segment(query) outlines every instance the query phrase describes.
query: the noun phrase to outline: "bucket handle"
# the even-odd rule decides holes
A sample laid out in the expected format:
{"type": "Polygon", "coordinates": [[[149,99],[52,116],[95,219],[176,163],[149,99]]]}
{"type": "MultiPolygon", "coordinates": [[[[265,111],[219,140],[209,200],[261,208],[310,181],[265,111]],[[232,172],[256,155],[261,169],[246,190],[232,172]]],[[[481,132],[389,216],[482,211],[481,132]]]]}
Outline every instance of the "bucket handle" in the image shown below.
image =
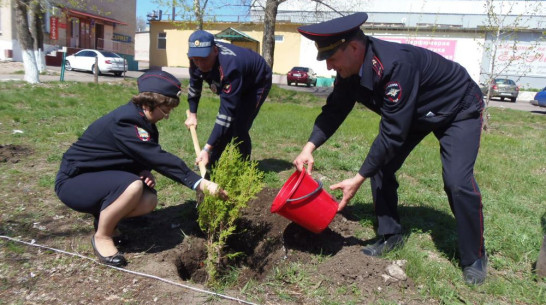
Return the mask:
{"type": "Polygon", "coordinates": [[[310,197],[314,195],[322,189],[323,185],[322,181],[314,179],[318,184],[318,187],[313,191],[308,194],[305,195],[298,198],[292,199],[288,199],[285,201],[290,202],[291,202],[303,200],[310,197]]]}

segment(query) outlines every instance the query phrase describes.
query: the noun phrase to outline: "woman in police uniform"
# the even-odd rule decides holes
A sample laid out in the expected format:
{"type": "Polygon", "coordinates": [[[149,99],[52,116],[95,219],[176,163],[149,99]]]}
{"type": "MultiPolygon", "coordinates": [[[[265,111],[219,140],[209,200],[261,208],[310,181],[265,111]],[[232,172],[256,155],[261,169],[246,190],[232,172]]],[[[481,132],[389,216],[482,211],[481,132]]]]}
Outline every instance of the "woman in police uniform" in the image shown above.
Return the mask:
{"type": "Polygon", "coordinates": [[[124,266],[128,262],[115,246],[112,237],[120,219],[143,215],[151,212],[157,204],[154,176],[150,173],[152,169],[192,189],[206,190],[214,195],[225,195],[225,191],[219,190],[216,184],[202,178],[191,170],[181,159],[163,150],[158,142],[159,134],[155,124],[162,119],[167,119],[171,110],[179,105],[180,83],[172,74],[161,71],[150,71],[138,78],[139,94],[133,97],[131,101],[93,122],[80,138],[67,151],[63,156],[60,168],[56,178],[55,191],[62,202],[74,210],[94,215],[96,231],[91,241],[95,253],[102,263],[115,266],[124,266]]]}

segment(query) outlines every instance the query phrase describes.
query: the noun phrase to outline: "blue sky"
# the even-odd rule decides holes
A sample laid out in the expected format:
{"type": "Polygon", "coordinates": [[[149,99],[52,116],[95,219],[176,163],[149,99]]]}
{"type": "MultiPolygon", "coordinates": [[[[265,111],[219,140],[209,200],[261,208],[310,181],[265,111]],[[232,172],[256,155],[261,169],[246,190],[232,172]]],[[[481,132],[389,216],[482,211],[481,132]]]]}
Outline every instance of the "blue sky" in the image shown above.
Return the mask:
{"type": "MultiPolygon", "coordinates": [[[[172,7],[160,7],[155,4],[153,0],[137,0],[137,18],[141,17],[146,21],[146,15],[154,10],[163,10],[163,14],[169,14],[169,16],[164,16],[164,19],[168,18],[172,12],[172,7]]],[[[243,7],[236,7],[230,6],[222,9],[221,15],[228,15],[235,16],[246,17],[248,10],[243,7]]],[[[230,21],[228,20],[222,20],[225,21],[230,21]]]]}
{"type": "Polygon", "coordinates": [[[137,0],[137,18],[140,17],[144,18],[146,21],[146,15],[154,10],[164,9],[163,10],[165,13],[167,9],[169,12],[173,9],[158,7],[153,1],[147,0],[137,0]]]}

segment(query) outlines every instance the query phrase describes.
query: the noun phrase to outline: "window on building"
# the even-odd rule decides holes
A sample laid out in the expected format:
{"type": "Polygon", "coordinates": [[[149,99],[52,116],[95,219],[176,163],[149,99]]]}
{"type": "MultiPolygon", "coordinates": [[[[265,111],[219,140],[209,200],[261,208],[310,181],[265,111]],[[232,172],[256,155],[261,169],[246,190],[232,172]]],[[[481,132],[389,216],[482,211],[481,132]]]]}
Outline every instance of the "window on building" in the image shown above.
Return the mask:
{"type": "Polygon", "coordinates": [[[166,33],[159,33],[158,36],[158,41],[157,48],[160,49],[166,49],[166,33]]]}
{"type": "Polygon", "coordinates": [[[283,42],[284,40],[284,35],[275,35],[275,42],[283,42]]]}

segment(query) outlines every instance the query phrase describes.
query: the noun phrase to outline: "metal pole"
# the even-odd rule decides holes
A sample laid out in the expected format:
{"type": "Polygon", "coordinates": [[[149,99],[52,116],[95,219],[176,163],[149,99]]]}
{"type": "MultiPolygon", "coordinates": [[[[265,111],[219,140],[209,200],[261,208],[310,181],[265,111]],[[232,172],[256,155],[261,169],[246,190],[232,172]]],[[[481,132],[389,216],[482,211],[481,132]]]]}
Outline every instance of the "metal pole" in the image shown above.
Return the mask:
{"type": "Polygon", "coordinates": [[[98,56],[96,56],[95,59],[95,63],[93,71],[94,75],[94,82],[97,83],[98,83],[98,69],[99,71],[98,62],[98,56]]]}
{"type": "Polygon", "coordinates": [[[64,81],[64,77],[66,56],[66,51],[65,53],[63,49],[62,63],[61,66],[61,70],[60,81],[62,82],[64,81]]]}

